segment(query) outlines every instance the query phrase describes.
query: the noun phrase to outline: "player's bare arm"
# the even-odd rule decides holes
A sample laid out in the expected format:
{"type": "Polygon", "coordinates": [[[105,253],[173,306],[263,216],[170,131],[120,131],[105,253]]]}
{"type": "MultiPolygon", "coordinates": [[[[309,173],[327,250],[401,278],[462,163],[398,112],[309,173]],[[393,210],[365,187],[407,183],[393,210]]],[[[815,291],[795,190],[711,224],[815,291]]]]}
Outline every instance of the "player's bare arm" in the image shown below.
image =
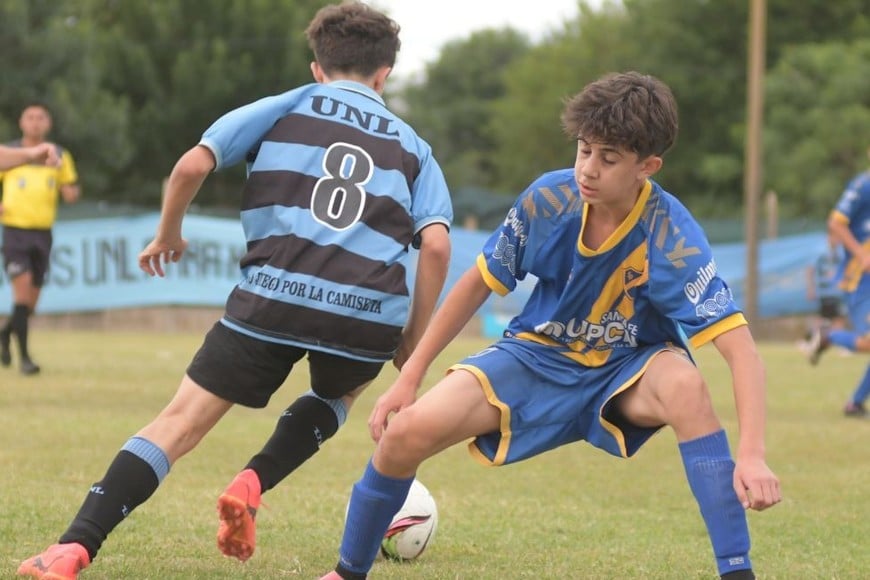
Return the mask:
{"type": "Polygon", "coordinates": [[[413,403],[427,371],[432,362],[459,333],[492,292],[484,281],[476,266],[472,266],[458,280],[434,315],[430,324],[413,353],[403,367],[397,379],[384,394],[377,399],[369,419],[369,427],[372,438],[378,442],[392,414],[413,403]]]}
{"type": "Polygon", "coordinates": [[[204,146],[198,145],[192,148],[181,157],[171,172],[165,191],[160,219],[155,237],[140,254],[138,260],[140,268],[151,276],[165,277],[163,265],[180,260],[187,248],[187,241],[183,239],[181,228],[184,214],[206,178],[215,168],[215,160],[211,151],[204,146]]]}
{"type": "Polygon", "coordinates": [[[866,272],[870,271],[870,253],[865,250],[863,246],[855,237],[850,230],[848,222],[842,220],[841,216],[832,216],[828,221],[828,230],[831,236],[836,240],[841,243],[852,256],[856,256],[860,261],[862,266],[862,270],[866,272]]]}
{"type": "Polygon", "coordinates": [[[402,335],[402,341],[393,363],[396,368],[400,370],[415,348],[432,316],[446,278],[449,264],[451,248],[448,230],[443,224],[433,224],[423,229],[420,233],[421,238],[420,251],[416,272],[416,279],[409,318],[402,335]]]}
{"type": "Polygon", "coordinates": [[[763,510],[781,501],[781,492],[778,478],[766,464],[764,437],[766,419],[765,370],[749,328],[744,325],[726,332],[714,339],[714,344],[726,361],[731,372],[740,433],[735,459],[734,483],[736,492],[745,509],[763,510]]]}

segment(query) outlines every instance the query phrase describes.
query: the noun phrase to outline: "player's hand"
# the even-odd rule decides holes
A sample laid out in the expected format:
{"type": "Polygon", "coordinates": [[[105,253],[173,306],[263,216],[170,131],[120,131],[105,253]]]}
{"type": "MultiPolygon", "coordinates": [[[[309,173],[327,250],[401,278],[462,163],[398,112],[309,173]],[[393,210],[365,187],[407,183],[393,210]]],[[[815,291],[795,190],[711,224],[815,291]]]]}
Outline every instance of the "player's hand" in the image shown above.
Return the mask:
{"type": "Polygon", "coordinates": [[[370,415],[368,422],[370,433],[374,441],[378,442],[386,429],[391,416],[414,403],[416,399],[417,384],[402,379],[401,375],[387,391],[378,398],[370,415]]]}
{"type": "Polygon", "coordinates": [[[139,255],[138,259],[139,267],[145,272],[151,276],[165,277],[165,273],[163,265],[172,262],[178,262],[183,255],[187,247],[188,242],[179,236],[177,239],[167,242],[156,239],[149,243],[139,255]]]}
{"type": "Polygon", "coordinates": [[[734,473],[734,487],[740,501],[745,509],[750,509],[761,511],[775,505],[781,501],[782,497],[778,478],[762,459],[737,460],[734,473]]]}

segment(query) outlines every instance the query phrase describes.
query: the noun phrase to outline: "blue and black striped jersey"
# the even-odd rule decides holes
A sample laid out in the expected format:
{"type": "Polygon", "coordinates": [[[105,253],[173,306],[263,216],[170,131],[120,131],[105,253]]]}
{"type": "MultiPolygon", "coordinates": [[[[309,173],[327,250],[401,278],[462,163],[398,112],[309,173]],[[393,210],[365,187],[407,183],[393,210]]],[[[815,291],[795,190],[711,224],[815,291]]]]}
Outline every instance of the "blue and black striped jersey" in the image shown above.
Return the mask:
{"type": "Polygon", "coordinates": [[[393,357],[408,315],[410,299],[406,273],[408,249],[421,229],[436,223],[449,227],[453,219],[451,201],[445,180],[429,146],[409,126],[386,108],[378,93],[363,85],[345,80],[326,84],[311,84],[249,104],[224,115],[205,132],[200,143],[214,153],[218,169],[246,160],[249,174],[243,191],[241,218],[248,249],[241,261],[242,278],[228,298],[223,324],[262,339],[330,352],[362,360],[385,361],[393,357]]]}

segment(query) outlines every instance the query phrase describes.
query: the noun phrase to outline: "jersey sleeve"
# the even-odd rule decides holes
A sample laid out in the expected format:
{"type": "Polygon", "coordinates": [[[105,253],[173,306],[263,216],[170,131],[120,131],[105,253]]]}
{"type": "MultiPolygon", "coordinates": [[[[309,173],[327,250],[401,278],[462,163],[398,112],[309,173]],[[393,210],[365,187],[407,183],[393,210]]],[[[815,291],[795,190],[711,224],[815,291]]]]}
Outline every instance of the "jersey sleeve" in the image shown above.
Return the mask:
{"type": "Polygon", "coordinates": [[[746,319],[735,301],[728,285],[719,275],[711,248],[701,227],[684,208],[672,208],[668,219],[658,219],[654,230],[650,233],[649,274],[650,299],[658,312],[678,323],[694,347],[701,346],[728,330],[746,324],[746,319]]]}
{"type": "Polygon", "coordinates": [[[266,97],[233,110],[218,118],[204,133],[199,144],[208,148],[213,153],[216,162],[215,171],[232,166],[244,160],[250,150],[258,146],[264,135],[273,127],[276,122],[287,114],[307,87],[301,87],[282,94],[266,97]]]}
{"type": "Polygon", "coordinates": [[[440,166],[427,148],[420,162],[420,172],[413,184],[411,213],[414,224],[414,234],[418,233],[424,228],[434,223],[442,223],[449,228],[453,221],[453,207],[448,187],[440,166]]]}
{"type": "Polygon", "coordinates": [[[77,183],[78,179],[77,171],[72,156],[67,150],[63,149],[61,152],[61,161],[58,176],[58,185],[68,185],[77,183]]]}
{"type": "Polygon", "coordinates": [[[857,177],[851,181],[841,195],[831,213],[833,218],[846,223],[856,223],[861,219],[870,214],[870,172],[857,177]]]}
{"type": "Polygon", "coordinates": [[[518,281],[523,280],[530,271],[541,236],[530,235],[537,229],[532,219],[534,213],[534,191],[530,190],[518,198],[510,209],[501,225],[490,235],[477,259],[477,266],[490,289],[503,296],[514,290],[518,281]]]}

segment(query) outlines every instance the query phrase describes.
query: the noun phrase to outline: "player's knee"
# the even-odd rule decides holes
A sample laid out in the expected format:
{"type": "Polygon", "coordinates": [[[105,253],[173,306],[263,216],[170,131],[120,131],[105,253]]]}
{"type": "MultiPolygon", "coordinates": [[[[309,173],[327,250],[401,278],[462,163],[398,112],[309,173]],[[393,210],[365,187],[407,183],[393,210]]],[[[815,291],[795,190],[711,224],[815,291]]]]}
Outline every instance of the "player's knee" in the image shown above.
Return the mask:
{"type": "Polygon", "coordinates": [[[695,368],[678,371],[669,377],[670,385],[659,390],[658,395],[668,423],[674,425],[689,421],[698,421],[715,420],[712,402],[708,387],[701,374],[695,368]]]}
{"type": "Polygon", "coordinates": [[[409,407],[396,414],[391,420],[380,441],[379,448],[380,455],[394,464],[409,465],[417,465],[433,453],[434,440],[426,426],[426,422],[418,416],[413,407],[409,407]]]}

